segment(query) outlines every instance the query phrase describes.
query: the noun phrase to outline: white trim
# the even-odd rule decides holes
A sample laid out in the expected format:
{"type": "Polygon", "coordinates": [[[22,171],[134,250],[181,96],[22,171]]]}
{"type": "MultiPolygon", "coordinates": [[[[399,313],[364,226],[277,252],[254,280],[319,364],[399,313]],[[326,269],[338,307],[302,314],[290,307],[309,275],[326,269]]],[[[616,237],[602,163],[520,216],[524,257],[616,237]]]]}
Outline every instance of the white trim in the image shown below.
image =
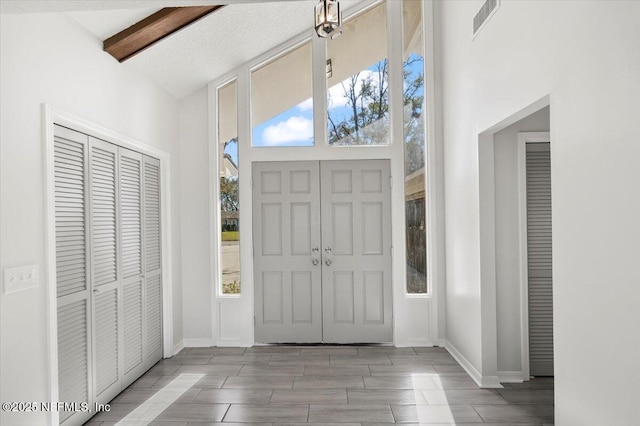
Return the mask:
{"type": "MultiPolygon", "coordinates": [[[[45,249],[45,263],[43,284],[46,288],[47,368],[49,380],[49,396],[51,402],[59,401],[58,387],[57,302],[55,287],[56,267],[54,176],[54,123],[106,141],[159,159],[161,164],[162,275],[163,298],[163,354],[165,358],[173,355],[173,320],[171,222],[170,157],[168,153],[108,129],[89,121],[58,109],[51,105],[43,103],[42,108],[44,155],[44,163],[45,249]]],[[[59,419],[58,413],[52,410],[50,417],[51,424],[58,424],[59,419]]]]}
{"type": "Polygon", "coordinates": [[[441,231],[438,227],[439,219],[437,205],[445,200],[439,200],[437,187],[438,177],[442,173],[436,157],[436,149],[437,143],[436,136],[435,65],[434,54],[435,50],[434,31],[434,6],[432,0],[424,1],[422,6],[423,20],[424,68],[423,74],[425,81],[425,105],[424,109],[426,134],[425,156],[427,171],[424,177],[427,190],[426,198],[427,226],[426,244],[427,256],[427,295],[432,298],[431,304],[430,333],[431,341],[438,341],[439,333],[438,294],[441,289],[444,294],[444,283],[438,280],[440,258],[441,254],[438,249],[441,231]]]}
{"type": "Polygon", "coordinates": [[[184,342],[182,339],[181,341],[174,345],[172,349],[174,349],[173,350],[172,354],[175,355],[185,348],[184,342]]]}
{"type": "Polygon", "coordinates": [[[446,340],[445,341],[444,347],[476,383],[480,388],[503,388],[497,375],[491,376],[483,376],[462,354],[450,341],[446,340]]]}
{"type": "Polygon", "coordinates": [[[314,37],[312,43],[312,80],[313,84],[312,91],[314,107],[313,109],[314,137],[314,143],[319,140],[323,145],[328,145],[327,129],[328,123],[327,111],[326,107],[322,108],[315,107],[319,105],[327,106],[327,83],[326,72],[327,50],[327,42],[319,37],[314,37]]]}
{"type": "Polygon", "coordinates": [[[392,336],[394,344],[398,346],[409,346],[408,340],[412,337],[404,335],[399,329],[406,320],[406,314],[401,308],[406,302],[406,265],[406,229],[404,177],[405,164],[404,157],[404,106],[403,91],[395,90],[404,85],[403,69],[402,2],[387,1],[387,49],[388,71],[389,109],[389,126],[390,170],[392,182],[396,184],[390,193],[391,211],[391,240],[393,255],[391,260],[392,296],[392,336]],[[394,31],[394,26],[400,23],[399,28],[394,31]]]}
{"type": "Polygon", "coordinates": [[[402,346],[398,345],[395,347],[434,347],[434,344],[432,340],[428,339],[407,339],[403,342],[402,346]]]}
{"type": "MultiPolygon", "coordinates": [[[[238,339],[235,339],[231,340],[219,340],[216,346],[219,347],[250,347],[254,345],[254,343],[238,339]]],[[[255,344],[258,345],[265,345],[263,344],[255,344]]]]}
{"type": "Polygon", "coordinates": [[[186,348],[199,347],[210,347],[214,346],[213,341],[212,339],[204,338],[185,338],[182,342],[184,347],[186,348]]]}
{"type": "Polygon", "coordinates": [[[497,375],[501,383],[523,383],[523,371],[497,371],[497,375]]]}
{"type": "Polygon", "coordinates": [[[528,236],[527,225],[526,158],[526,143],[550,143],[550,132],[518,132],[517,149],[518,191],[519,218],[519,234],[520,256],[519,268],[520,284],[521,340],[521,358],[522,362],[521,381],[530,381],[529,340],[529,321],[528,316],[529,312],[528,291],[528,255],[527,240],[528,236]]]}
{"type": "Polygon", "coordinates": [[[480,322],[481,330],[481,362],[480,369],[486,374],[490,372],[494,375],[497,370],[497,294],[495,250],[495,185],[494,156],[494,134],[480,134],[478,140],[478,153],[479,201],[480,248],[481,312],[480,322]]]}
{"type": "MultiPolygon", "coordinates": [[[[53,403],[59,401],[58,382],[57,319],[57,296],[54,286],[56,274],[55,223],[55,186],[53,137],[54,139],[54,115],[51,108],[44,104],[42,106],[43,128],[43,138],[45,146],[44,166],[45,228],[45,264],[43,282],[45,293],[47,310],[46,314],[47,324],[47,359],[49,383],[49,401],[53,403]]],[[[59,413],[53,409],[50,414],[50,425],[59,425],[59,413]]]]}

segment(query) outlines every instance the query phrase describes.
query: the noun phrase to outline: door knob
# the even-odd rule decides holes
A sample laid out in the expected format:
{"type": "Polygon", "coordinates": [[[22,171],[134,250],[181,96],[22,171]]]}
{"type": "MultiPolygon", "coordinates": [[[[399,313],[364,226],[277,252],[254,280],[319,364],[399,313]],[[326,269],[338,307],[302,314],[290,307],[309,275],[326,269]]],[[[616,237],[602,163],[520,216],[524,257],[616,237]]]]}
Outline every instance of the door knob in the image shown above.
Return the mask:
{"type": "Polygon", "coordinates": [[[314,258],[313,260],[312,258],[312,264],[315,266],[319,264],[320,262],[319,260],[314,258]]]}
{"type": "Polygon", "coordinates": [[[326,259],[325,262],[326,266],[331,266],[332,264],[332,263],[331,259],[326,259]]]}
{"type": "Polygon", "coordinates": [[[319,248],[317,247],[315,247],[312,249],[312,253],[317,253],[319,252],[319,248]]]}
{"type": "Polygon", "coordinates": [[[326,247],[325,250],[326,253],[331,253],[332,251],[331,247],[326,247]]]}

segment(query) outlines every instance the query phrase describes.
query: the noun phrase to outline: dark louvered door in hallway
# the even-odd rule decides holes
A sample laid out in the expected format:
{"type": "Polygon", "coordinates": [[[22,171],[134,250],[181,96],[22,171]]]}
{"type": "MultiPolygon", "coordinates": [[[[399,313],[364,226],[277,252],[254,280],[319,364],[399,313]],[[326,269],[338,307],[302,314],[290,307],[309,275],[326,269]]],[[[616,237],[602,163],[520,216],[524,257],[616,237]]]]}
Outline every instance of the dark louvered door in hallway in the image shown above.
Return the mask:
{"type": "Polygon", "coordinates": [[[527,207],[527,235],[528,293],[529,315],[529,352],[530,372],[531,376],[554,376],[553,366],[554,361],[553,342],[553,290],[552,267],[552,232],[550,143],[528,143],[526,147],[527,207]]]}

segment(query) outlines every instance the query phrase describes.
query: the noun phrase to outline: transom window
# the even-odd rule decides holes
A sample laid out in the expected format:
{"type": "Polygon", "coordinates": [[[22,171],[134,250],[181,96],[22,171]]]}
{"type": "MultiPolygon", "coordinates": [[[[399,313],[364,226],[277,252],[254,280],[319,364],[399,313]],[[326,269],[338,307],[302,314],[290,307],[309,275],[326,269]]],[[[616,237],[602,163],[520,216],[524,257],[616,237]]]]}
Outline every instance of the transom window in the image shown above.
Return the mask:
{"type": "Polygon", "coordinates": [[[312,42],[308,42],[252,72],[252,143],[254,147],[310,146],[314,146],[313,105],[312,92],[313,88],[312,75],[312,42]]]}
{"type": "Polygon", "coordinates": [[[389,143],[389,93],[387,47],[387,21],[386,4],[383,3],[343,24],[344,32],[342,36],[327,43],[327,55],[331,70],[330,75],[327,80],[327,126],[328,144],[335,146],[368,145],[384,145],[389,143]]]}

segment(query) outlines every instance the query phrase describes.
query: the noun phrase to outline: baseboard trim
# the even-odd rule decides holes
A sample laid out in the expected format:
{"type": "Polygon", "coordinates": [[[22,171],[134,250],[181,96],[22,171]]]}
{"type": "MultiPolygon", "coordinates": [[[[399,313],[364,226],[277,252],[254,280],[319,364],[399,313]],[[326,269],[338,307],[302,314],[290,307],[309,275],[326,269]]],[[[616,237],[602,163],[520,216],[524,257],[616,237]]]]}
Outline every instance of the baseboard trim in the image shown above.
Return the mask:
{"type": "Polygon", "coordinates": [[[184,347],[212,347],[213,345],[213,340],[208,338],[190,338],[188,339],[184,339],[184,347]]]}
{"type": "Polygon", "coordinates": [[[168,356],[164,357],[167,358],[171,357],[179,353],[185,347],[184,345],[184,341],[182,340],[173,346],[173,353],[168,356]]]}
{"type": "Polygon", "coordinates": [[[219,340],[216,345],[218,347],[251,347],[252,343],[241,340],[219,340]]]}
{"type": "Polygon", "coordinates": [[[428,339],[407,339],[407,340],[400,342],[395,343],[395,347],[433,347],[435,343],[428,339]]]}
{"type": "Polygon", "coordinates": [[[451,342],[445,339],[444,347],[469,375],[480,388],[503,388],[497,376],[482,376],[478,370],[473,366],[451,342]]]}
{"type": "Polygon", "coordinates": [[[501,383],[523,383],[523,371],[497,371],[497,375],[501,383]]]}

